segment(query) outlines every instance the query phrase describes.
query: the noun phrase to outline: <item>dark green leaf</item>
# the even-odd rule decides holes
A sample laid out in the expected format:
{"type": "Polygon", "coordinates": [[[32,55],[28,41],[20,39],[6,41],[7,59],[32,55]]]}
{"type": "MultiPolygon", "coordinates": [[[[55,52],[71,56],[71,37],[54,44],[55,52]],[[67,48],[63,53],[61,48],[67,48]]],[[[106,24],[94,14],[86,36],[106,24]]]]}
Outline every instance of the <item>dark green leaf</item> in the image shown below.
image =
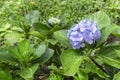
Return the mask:
{"type": "Polygon", "coordinates": [[[49,48],[47,49],[46,49],[45,53],[40,57],[33,61],[31,62],[36,63],[43,64],[44,63],[50,59],[54,53],[54,50],[49,48]]]}
{"type": "Polygon", "coordinates": [[[9,52],[13,57],[21,60],[24,61],[23,57],[22,56],[19,52],[17,47],[10,46],[9,48],[9,52]]]}
{"type": "Polygon", "coordinates": [[[102,56],[100,55],[105,56],[112,58],[117,59],[118,59],[119,56],[120,58],[120,46],[118,45],[112,45],[114,46],[109,46],[101,48],[99,51],[97,51],[98,56],[102,56]]]}
{"type": "Polygon", "coordinates": [[[0,61],[2,62],[9,63],[13,63],[14,64],[18,62],[18,61],[9,54],[7,49],[0,49],[0,61]]]}
{"type": "Polygon", "coordinates": [[[35,30],[42,34],[45,34],[43,35],[47,34],[50,29],[48,26],[48,25],[41,23],[35,23],[33,26],[35,30]]]}

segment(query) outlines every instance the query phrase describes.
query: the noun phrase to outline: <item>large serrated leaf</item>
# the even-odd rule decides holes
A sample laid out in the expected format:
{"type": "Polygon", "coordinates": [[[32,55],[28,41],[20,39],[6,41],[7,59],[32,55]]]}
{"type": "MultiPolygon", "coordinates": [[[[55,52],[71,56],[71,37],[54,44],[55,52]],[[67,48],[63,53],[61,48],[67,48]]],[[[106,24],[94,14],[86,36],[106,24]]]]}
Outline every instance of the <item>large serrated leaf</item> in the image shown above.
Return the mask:
{"type": "Polygon", "coordinates": [[[83,60],[83,56],[80,56],[80,52],[79,54],[74,51],[70,49],[63,51],[60,57],[62,65],[63,65],[64,74],[70,76],[74,76],[78,71],[79,67],[83,60]]]}
{"type": "Polygon", "coordinates": [[[97,22],[99,29],[101,29],[107,26],[109,27],[110,25],[110,19],[108,15],[103,11],[100,11],[96,13],[91,16],[90,15],[90,19],[92,19],[92,20],[97,22]]]}

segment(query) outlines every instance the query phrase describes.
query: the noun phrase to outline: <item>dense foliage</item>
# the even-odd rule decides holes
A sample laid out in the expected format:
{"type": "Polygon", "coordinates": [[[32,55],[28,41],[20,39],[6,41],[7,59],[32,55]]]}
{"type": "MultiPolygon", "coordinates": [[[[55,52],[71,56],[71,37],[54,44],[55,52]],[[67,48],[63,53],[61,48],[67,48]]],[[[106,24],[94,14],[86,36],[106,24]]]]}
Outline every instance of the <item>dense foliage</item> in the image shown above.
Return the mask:
{"type": "Polygon", "coordinates": [[[1,7],[0,8],[0,17],[1,15],[0,22],[0,80],[58,80],[120,80],[120,42],[118,38],[120,37],[120,15],[119,17],[120,11],[120,0],[2,0],[0,2],[1,7]],[[115,39],[110,40],[111,34],[115,39]]]}

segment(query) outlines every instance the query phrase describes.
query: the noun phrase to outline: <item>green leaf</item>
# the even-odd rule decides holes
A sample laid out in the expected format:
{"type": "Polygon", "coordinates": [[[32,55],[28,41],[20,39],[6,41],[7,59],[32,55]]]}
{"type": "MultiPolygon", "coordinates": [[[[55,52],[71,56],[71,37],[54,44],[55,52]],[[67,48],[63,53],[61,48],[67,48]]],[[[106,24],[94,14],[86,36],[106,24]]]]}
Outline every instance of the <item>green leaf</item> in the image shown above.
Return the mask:
{"type": "Polygon", "coordinates": [[[57,25],[53,27],[49,32],[49,34],[59,30],[63,27],[57,25]]]}
{"type": "Polygon", "coordinates": [[[39,22],[40,23],[36,23],[33,25],[34,29],[40,33],[45,35],[46,34],[47,34],[50,29],[48,26],[49,25],[44,24],[39,22]]]}
{"type": "Polygon", "coordinates": [[[52,73],[51,73],[47,80],[63,80],[62,76],[52,73]]]}
{"type": "Polygon", "coordinates": [[[54,39],[47,39],[47,42],[52,43],[50,44],[55,45],[58,41],[54,39]]]}
{"type": "Polygon", "coordinates": [[[40,15],[39,11],[35,10],[34,11],[30,11],[25,17],[25,18],[30,25],[32,25],[34,23],[38,22],[40,15]]]}
{"type": "Polygon", "coordinates": [[[54,34],[53,35],[55,39],[59,41],[62,45],[66,46],[70,46],[67,36],[67,30],[61,30],[54,32],[54,34]]]}
{"type": "Polygon", "coordinates": [[[13,56],[12,57],[22,60],[23,62],[24,60],[22,56],[19,52],[17,47],[10,46],[8,49],[9,49],[9,53],[13,56]]]}
{"type": "Polygon", "coordinates": [[[26,52],[30,51],[30,43],[28,41],[24,40],[20,42],[19,41],[18,47],[19,51],[23,56],[28,55],[24,53],[28,53],[26,52]]]}
{"type": "Polygon", "coordinates": [[[80,70],[77,75],[76,79],[74,80],[88,80],[88,74],[86,73],[82,70],[80,70]]]}
{"type": "Polygon", "coordinates": [[[10,63],[15,64],[18,62],[18,61],[9,54],[7,49],[0,49],[0,62],[10,63]]]}
{"type": "Polygon", "coordinates": [[[18,47],[19,52],[23,58],[24,59],[24,63],[25,62],[29,61],[29,58],[32,53],[32,50],[30,48],[30,43],[26,40],[22,40],[24,41],[19,42],[18,47]]]}
{"type": "Polygon", "coordinates": [[[39,63],[40,65],[44,63],[50,59],[54,53],[54,50],[49,48],[47,49],[46,50],[42,56],[38,58],[31,62],[34,63],[39,63]]]}
{"type": "Polygon", "coordinates": [[[103,11],[100,11],[96,13],[91,16],[90,15],[90,19],[92,19],[92,20],[97,22],[99,29],[101,29],[105,27],[109,27],[110,25],[110,19],[108,15],[103,11]]]}
{"type": "Polygon", "coordinates": [[[84,71],[86,71],[86,73],[91,73],[89,72],[96,73],[99,77],[103,78],[107,78],[109,76],[106,74],[99,68],[91,61],[89,60],[87,63],[84,71]]]}
{"type": "Polygon", "coordinates": [[[0,80],[13,80],[12,77],[11,73],[9,71],[1,70],[0,68],[0,80]]]}
{"type": "Polygon", "coordinates": [[[17,32],[8,32],[5,36],[5,43],[9,45],[13,45],[14,43],[18,42],[23,35],[17,32]]]}
{"type": "Polygon", "coordinates": [[[40,34],[38,31],[30,30],[30,32],[28,34],[32,35],[41,39],[44,40],[46,36],[44,34],[40,34]]]}
{"type": "Polygon", "coordinates": [[[112,46],[107,46],[102,48],[98,51],[97,52],[98,56],[106,56],[111,58],[118,59],[119,56],[120,58],[120,46],[118,45],[114,45],[112,46]]]}
{"type": "Polygon", "coordinates": [[[119,69],[120,69],[120,60],[118,60],[105,56],[99,56],[98,59],[102,62],[106,64],[110,65],[119,69]]]}
{"type": "Polygon", "coordinates": [[[83,56],[80,56],[81,53],[77,53],[74,51],[70,49],[63,51],[60,57],[62,65],[63,65],[64,74],[69,76],[73,76],[78,72],[80,64],[81,64],[83,60],[83,56]]]}
{"type": "Polygon", "coordinates": [[[36,58],[41,57],[41,56],[46,50],[46,45],[38,45],[36,49],[35,50],[34,55],[33,53],[34,58],[36,58]]]}
{"type": "Polygon", "coordinates": [[[118,73],[114,75],[113,80],[120,80],[120,72],[118,72],[118,73]]]}
{"type": "Polygon", "coordinates": [[[101,37],[98,43],[98,45],[99,45],[106,41],[109,36],[116,28],[116,26],[112,25],[110,26],[112,27],[106,27],[102,28],[101,33],[101,37]]]}
{"type": "Polygon", "coordinates": [[[31,79],[33,79],[34,76],[33,76],[37,69],[38,69],[39,65],[40,64],[36,64],[32,65],[32,66],[27,68],[23,68],[19,73],[20,76],[26,80],[31,79]]]}
{"type": "Polygon", "coordinates": [[[119,38],[120,38],[120,26],[116,25],[117,27],[112,33],[113,35],[119,38]]]}

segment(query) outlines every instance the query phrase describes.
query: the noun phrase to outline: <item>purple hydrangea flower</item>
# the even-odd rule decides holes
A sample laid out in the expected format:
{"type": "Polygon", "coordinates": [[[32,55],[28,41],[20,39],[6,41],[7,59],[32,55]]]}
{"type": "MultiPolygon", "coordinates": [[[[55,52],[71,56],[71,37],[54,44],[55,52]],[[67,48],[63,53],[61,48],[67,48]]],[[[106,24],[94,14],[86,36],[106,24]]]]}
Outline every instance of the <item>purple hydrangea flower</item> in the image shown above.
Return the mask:
{"type": "Polygon", "coordinates": [[[101,35],[100,30],[99,30],[97,25],[96,22],[94,22],[90,20],[81,20],[80,23],[76,24],[73,26],[72,27],[69,31],[68,29],[67,37],[69,38],[70,42],[71,46],[72,44],[73,49],[77,49],[85,47],[85,43],[92,44],[96,41],[98,41],[101,35]]]}

